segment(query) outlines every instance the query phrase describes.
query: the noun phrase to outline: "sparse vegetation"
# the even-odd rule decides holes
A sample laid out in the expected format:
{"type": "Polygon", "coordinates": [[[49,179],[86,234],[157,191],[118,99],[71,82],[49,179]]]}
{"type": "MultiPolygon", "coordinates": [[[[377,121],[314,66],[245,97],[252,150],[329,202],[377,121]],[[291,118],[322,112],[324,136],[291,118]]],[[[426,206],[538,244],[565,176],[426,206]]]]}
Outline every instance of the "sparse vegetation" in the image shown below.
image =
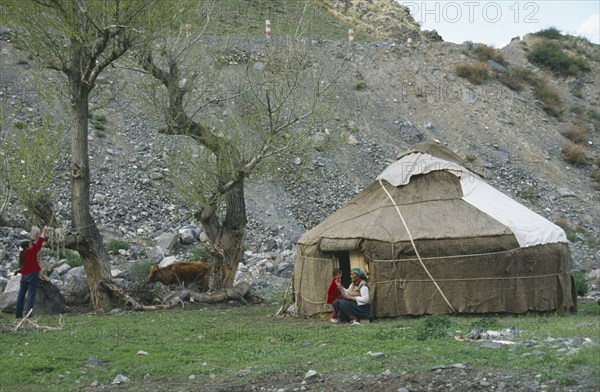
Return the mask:
{"type": "Polygon", "coordinates": [[[147,279],[150,268],[153,265],[155,265],[155,263],[149,260],[138,260],[133,263],[130,268],[130,276],[132,281],[137,283],[145,281],[147,279]]]}
{"type": "Polygon", "coordinates": [[[534,94],[541,104],[543,109],[549,114],[555,117],[560,117],[563,111],[562,104],[560,96],[560,92],[558,89],[551,87],[545,79],[537,78],[534,84],[533,90],[534,94]]]}
{"type": "Polygon", "coordinates": [[[490,66],[485,63],[461,63],[456,66],[456,72],[457,76],[462,77],[468,80],[472,83],[478,85],[482,84],[486,80],[490,77],[490,66]]]}
{"type": "Polygon", "coordinates": [[[60,249],[59,252],[59,257],[62,261],[64,259],[67,264],[72,267],[77,267],[82,266],[82,260],[78,253],[78,252],[67,249],[60,249]]]}
{"type": "Polygon", "coordinates": [[[499,75],[498,80],[503,84],[509,88],[514,91],[522,91],[527,84],[534,83],[536,79],[535,74],[530,70],[525,68],[519,67],[509,68],[509,70],[507,73],[499,75]]]}
{"type": "Polygon", "coordinates": [[[107,250],[113,254],[117,254],[119,250],[124,249],[122,250],[126,250],[130,248],[130,244],[127,242],[123,240],[116,239],[112,239],[108,244],[107,246],[107,250]]]}
{"type": "Polygon", "coordinates": [[[569,124],[566,128],[563,133],[564,136],[571,141],[576,144],[581,144],[587,142],[589,139],[588,133],[588,129],[586,125],[581,123],[574,124],[569,124]]]}
{"type": "Polygon", "coordinates": [[[554,27],[551,27],[546,29],[541,30],[536,33],[534,33],[534,35],[548,39],[555,40],[559,40],[565,37],[562,35],[560,30],[554,27]]]}
{"type": "Polygon", "coordinates": [[[568,140],[561,149],[563,155],[563,159],[568,162],[572,164],[585,166],[588,162],[587,156],[586,156],[584,147],[583,145],[574,143],[568,140]]]}
{"type": "Polygon", "coordinates": [[[478,44],[473,48],[473,52],[480,61],[485,62],[489,60],[492,60],[500,64],[505,65],[507,64],[503,54],[498,50],[494,48],[484,44],[478,44]]]}
{"type": "Polygon", "coordinates": [[[193,249],[192,249],[190,253],[193,260],[200,260],[205,261],[210,260],[210,252],[204,247],[197,247],[193,249]]]}
{"type": "Polygon", "coordinates": [[[571,56],[564,51],[562,45],[554,41],[548,40],[544,40],[535,44],[527,56],[529,61],[532,63],[550,70],[559,75],[567,76],[568,75],[577,75],[583,72],[589,71],[590,69],[585,60],[578,57],[571,56]]]}
{"type": "Polygon", "coordinates": [[[529,201],[530,203],[534,203],[536,199],[536,197],[535,190],[532,188],[524,188],[520,193],[521,198],[522,198],[529,201]]]}
{"type": "Polygon", "coordinates": [[[574,279],[576,291],[578,296],[585,296],[589,290],[589,285],[587,277],[585,273],[583,272],[573,272],[572,275],[573,279],[574,279]]]}
{"type": "Polygon", "coordinates": [[[424,341],[430,339],[438,339],[443,338],[448,336],[449,329],[452,323],[449,317],[445,315],[433,315],[422,319],[422,320],[416,331],[416,339],[419,341],[424,341]]]}

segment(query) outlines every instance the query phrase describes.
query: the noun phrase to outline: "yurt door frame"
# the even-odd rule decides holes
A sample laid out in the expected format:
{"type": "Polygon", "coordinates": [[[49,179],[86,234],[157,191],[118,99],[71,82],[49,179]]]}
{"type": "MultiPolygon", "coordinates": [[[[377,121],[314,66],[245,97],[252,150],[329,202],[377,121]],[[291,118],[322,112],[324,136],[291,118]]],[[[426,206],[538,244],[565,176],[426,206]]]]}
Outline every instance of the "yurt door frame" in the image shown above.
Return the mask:
{"type": "Polygon", "coordinates": [[[342,270],[343,275],[342,278],[342,283],[344,287],[348,287],[351,283],[350,276],[350,272],[352,268],[358,268],[365,269],[364,262],[364,257],[361,251],[355,250],[350,251],[342,252],[335,252],[335,256],[338,261],[339,266],[342,270]]]}

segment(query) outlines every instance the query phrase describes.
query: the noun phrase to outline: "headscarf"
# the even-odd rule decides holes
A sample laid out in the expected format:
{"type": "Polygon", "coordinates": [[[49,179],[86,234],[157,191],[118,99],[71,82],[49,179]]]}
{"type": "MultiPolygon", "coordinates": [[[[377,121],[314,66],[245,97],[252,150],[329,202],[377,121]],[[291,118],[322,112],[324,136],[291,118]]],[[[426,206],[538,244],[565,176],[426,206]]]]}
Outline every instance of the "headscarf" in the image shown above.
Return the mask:
{"type": "Polygon", "coordinates": [[[352,272],[359,276],[361,280],[368,281],[367,275],[365,273],[362,269],[358,268],[354,268],[350,271],[352,272]]]}

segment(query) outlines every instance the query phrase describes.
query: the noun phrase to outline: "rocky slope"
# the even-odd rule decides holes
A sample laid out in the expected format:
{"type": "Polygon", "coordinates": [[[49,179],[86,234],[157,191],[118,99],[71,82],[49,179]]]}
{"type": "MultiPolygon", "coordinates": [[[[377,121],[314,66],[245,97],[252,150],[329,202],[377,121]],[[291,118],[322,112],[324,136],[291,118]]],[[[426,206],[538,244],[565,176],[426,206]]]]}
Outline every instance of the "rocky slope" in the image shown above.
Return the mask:
{"type": "MultiPolygon", "coordinates": [[[[493,78],[481,85],[474,85],[454,73],[457,63],[475,61],[468,47],[447,43],[422,40],[407,46],[402,35],[377,42],[357,43],[351,48],[344,43],[326,41],[314,43],[314,50],[333,57],[347,57],[349,61],[346,78],[340,88],[336,116],[321,125],[317,147],[312,157],[304,161],[291,157],[286,181],[278,182],[268,175],[252,176],[247,187],[249,223],[247,260],[255,279],[263,279],[267,270],[293,261],[292,243],[304,230],[313,226],[349,199],[372,180],[402,151],[421,140],[436,139],[473,161],[492,185],[549,219],[578,230],[571,244],[574,266],[587,271],[600,267],[600,253],[597,246],[600,230],[599,192],[590,176],[592,166],[574,166],[564,161],[560,150],[565,143],[564,130],[574,121],[587,121],[586,155],[599,157],[600,134],[590,121],[576,116],[591,109],[598,111],[600,63],[589,60],[590,71],[576,77],[557,77],[530,64],[525,57],[538,37],[527,36],[499,50],[507,60],[507,67],[525,67],[537,74],[544,74],[560,93],[564,112],[560,119],[547,114],[529,86],[517,94],[493,78]],[[265,259],[276,264],[267,267],[265,259]]],[[[154,245],[158,236],[192,225],[189,211],[179,204],[171,188],[167,166],[160,152],[169,138],[156,134],[160,124],[152,121],[141,107],[128,103],[123,95],[101,112],[107,117],[105,137],[99,137],[90,124],[90,146],[92,170],[92,210],[106,241],[119,238],[141,247],[154,245]]],[[[33,63],[9,42],[0,40],[0,96],[6,118],[1,130],[6,133],[12,122],[30,121],[35,114],[49,109],[38,97],[33,87],[33,63]]],[[[58,216],[67,225],[69,212],[68,153],[64,153],[52,191],[58,216]]],[[[1,231],[0,273],[5,276],[15,259],[17,240],[25,234],[19,229],[3,227],[1,231]]],[[[128,87],[127,74],[112,71],[101,82],[128,87]]],[[[261,41],[233,40],[240,51],[261,46],[261,41]]],[[[180,258],[191,258],[190,251],[199,243],[195,242],[181,250],[180,258]]],[[[598,46],[589,49],[598,56],[598,46]]]]}

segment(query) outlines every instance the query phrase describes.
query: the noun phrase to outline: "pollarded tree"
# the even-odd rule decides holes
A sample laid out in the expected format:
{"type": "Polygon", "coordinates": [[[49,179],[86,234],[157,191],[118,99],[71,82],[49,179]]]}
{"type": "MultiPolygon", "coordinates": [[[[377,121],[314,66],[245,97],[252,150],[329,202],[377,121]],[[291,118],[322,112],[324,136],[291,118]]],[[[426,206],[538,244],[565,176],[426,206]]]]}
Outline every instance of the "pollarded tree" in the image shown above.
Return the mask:
{"type": "Polygon", "coordinates": [[[3,1],[3,10],[7,12],[9,22],[13,23],[26,50],[46,68],[57,71],[66,78],[64,88],[67,96],[71,139],[71,235],[66,246],[78,251],[82,259],[90,288],[92,303],[96,308],[113,306],[111,297],[100,290],[99,282],[111,279],[107,253],[100,233],[90,210],[90,172],[88,146],[88,120],[90,96],[100,73],[135,46],[154,39],[180,25],[179,19],[187,12],[186,7],[195,7],[195,2],[168,0],[23,0],[3,1]]]}
{"type": "Polygon", "coordinates": [[[171,135],[180,135],[185,139],[176,144],[175,159],[177,170],[172,171],[175,184],[188,205],[196,208],[195,216],[201,223],[210,241],[213,270],[211,278],[211,290],[231,287],[240,261],[247,224],[244,190],[244,183],[250,174],[264,166],[289,156],[293,150],[302,151],[325,112],[335,101],[335,87],[344,69],[344,56],[325,55],[309,42],[292,38],[263,44],[253,48],[250,42],[248,50],[228,45],[225,39],[208,38],[203,40],[191,35],[164,40],[148,49],[141,57],[140,64],[160,85],[160,90],[149,89],[154,102],[164,116],[166,127],[162,132],[171,135]]]}

